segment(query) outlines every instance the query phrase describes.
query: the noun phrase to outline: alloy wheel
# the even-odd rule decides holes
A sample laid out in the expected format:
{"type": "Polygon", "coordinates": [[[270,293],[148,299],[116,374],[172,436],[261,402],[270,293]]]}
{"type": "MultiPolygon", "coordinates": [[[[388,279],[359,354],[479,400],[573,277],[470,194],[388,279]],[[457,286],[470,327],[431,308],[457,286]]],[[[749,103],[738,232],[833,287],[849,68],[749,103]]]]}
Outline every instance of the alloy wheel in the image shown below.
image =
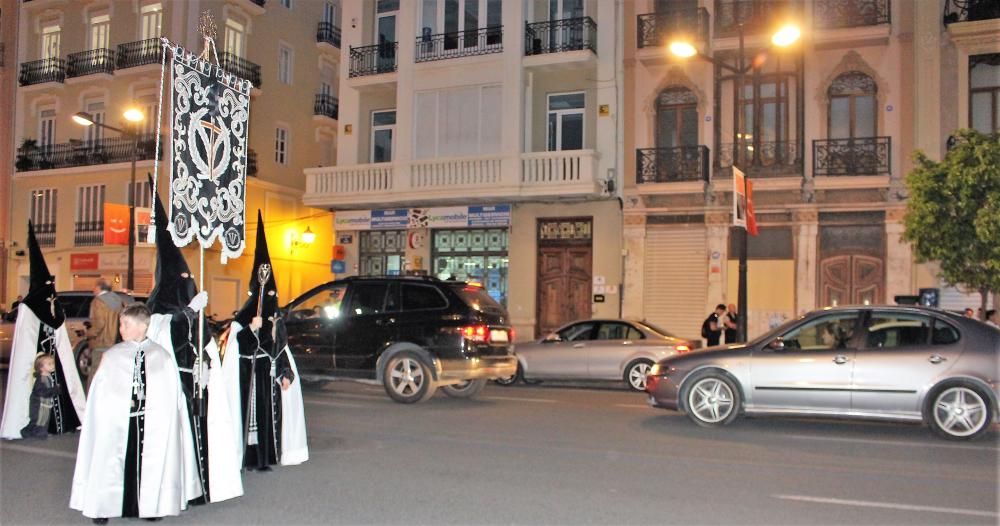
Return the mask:
{"type": "Polygon", "coordinates": [[[688,406],[697,418],[704,422],[712,424],[724,421],[735,409],[733,392],[729,386],[719,378],[710,377],[698,381],[690,390],[688,397],[688,406]]]}
{"type": "Polygon", "coordinates": [[[424,372],[422,366],[415,359],[408,357],[401,357],[394,365],[390,373],[390,384],[392,389],[398,394],[404,396],[413,396],[418,393],[425,380],[424,372]]]}
{"type": "Polygon", "coordinates": [[[953,387],[944,391],[936,397],[933,415],[936,423],[943,432],[956,437],[964,437],[972,435],[979,431],[986,422],[988,407],[983,398],[975,391],[966,387],[953,387]]]}
{"type": "Polygon", "coordinates": [[[651,368],[649,364],[645,362],[641,362],[634,365],[629,369],[628,376],[628,380],[632,388],[638,391],[642,391],[645,390],[646,384],[646,378],[651,368]]]}

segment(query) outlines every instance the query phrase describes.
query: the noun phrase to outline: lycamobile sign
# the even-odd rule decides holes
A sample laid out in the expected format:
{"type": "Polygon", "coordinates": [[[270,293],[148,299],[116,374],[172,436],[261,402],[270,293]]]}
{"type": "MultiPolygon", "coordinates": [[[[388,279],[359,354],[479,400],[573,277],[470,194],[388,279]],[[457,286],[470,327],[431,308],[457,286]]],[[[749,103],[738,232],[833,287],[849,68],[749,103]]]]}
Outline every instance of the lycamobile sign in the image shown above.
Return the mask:
{"type": "Polygon", "coordinates": [[[334,222],[335,230],[369,230],[431,228],[505,227],[510,225],[511,204],[500,205],[484,205],[465,207],[447,207],[398,209],[346,211],[336,212],[334,222]]]}

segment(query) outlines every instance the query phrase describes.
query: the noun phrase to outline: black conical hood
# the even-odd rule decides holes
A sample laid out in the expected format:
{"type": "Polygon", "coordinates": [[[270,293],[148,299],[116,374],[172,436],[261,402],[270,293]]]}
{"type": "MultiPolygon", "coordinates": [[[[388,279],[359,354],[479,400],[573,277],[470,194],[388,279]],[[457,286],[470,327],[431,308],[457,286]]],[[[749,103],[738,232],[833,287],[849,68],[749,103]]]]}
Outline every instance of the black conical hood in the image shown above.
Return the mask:
{"type": "Polygon", "coordinates": [[[261,315],[265,321],[264,326],[269,330],[270,324],[267,320],[276,314],[278,307],[278,302],[275,278],[269,255],[261,212],[258,209],[256,244],[254,262],[249,282],[249,297],[241,309],[236,315],[235,320],[244,326],[248,326],[253,317],[257,315],[258,303],[261,297],[261,282],[260,278],[262,266],[266,265],[269,270],[267,279],[264,283],[263,296],[263,302],[261,306],[261,315]]]}
{"type": "Polygon", "coordinates": [[[28,292],[22,302],[30,308],[37,318],[54,329],[62,325],[65,319],[65,314],[56,294],[55,277],[50,273],[39,245],[35,236],[32,222],[29,219],[27,240],[29,255],[30,275],[28,292]]]}
{"type": "Polygon", "coordinates": [[[155,273],[155,286],[147,301],[147,305],[153,314],[164,314],[171,313],[188,305],[193,297],[198,293],[188,265],[179,248],[175,245],[167,228],[169,218],[158,195],[154,195],[155,219],[157,258],[155,273]]]}

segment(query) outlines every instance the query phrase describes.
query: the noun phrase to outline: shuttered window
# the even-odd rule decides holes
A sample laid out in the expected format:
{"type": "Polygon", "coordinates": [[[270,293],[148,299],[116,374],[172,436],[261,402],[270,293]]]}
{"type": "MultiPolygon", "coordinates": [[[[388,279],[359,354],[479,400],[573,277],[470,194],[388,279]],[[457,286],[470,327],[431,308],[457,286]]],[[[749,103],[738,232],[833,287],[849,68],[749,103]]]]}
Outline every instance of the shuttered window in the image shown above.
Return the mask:
{"type": "Polygon", "coordinates": [[[682,338],[699,339],[701,323],[708,314],[704,307],[707,303],[707,265],[706,228],[699,226],[678,228],[649,228],[646,234],[644,292],[644,319],[682,338]]]}

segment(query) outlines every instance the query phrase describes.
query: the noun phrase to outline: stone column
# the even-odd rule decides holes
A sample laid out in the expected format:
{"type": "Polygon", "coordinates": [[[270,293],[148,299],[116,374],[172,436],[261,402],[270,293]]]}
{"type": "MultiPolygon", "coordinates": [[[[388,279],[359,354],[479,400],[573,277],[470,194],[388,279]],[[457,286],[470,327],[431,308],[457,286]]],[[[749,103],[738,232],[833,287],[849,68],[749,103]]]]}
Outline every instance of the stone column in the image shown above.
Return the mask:
{"type": "Polygon", "coordinates": [[[621,290],[623,306],[622,311],[622,316],[628,318],[643,319],[645,315],[644,310],[644,294],[645,250],[646,216],[640,213],[627,213],[624,217],[623,237],[625,254],[624,282],[621,290]]]}
{"type": "Polygon", "coordinates": [[[818,259],[819,255],[818,238],[818,212],[814,210],[804,210],[793,213],[795,244],[796,285],[795,304],[796,314],[801,314],[817,308],[818,301],[818,259]]]}
{"type": "Polygon", "coordinates": [[[885,303],[894,303],[893,296],[916,293],[913,282],[913,259],[911,250],[909,245],[903,241],[905,209],[901,207],[887,210],[885,224],[886,247],[885,284],[885,303]]]}
{"type": "MultiPolygon", "coordinates": [[[[706,224],[706,247],[708,255],[708,284],[704,312],[711,312],[718,303],[737,303],[738,297],[727,298],[728,286],[728,274],[727,270],[728,256],[730,216],[728,212],[706,214],[705,220],[706,224]]],[[[735,275],[732,279],[738,279],[735,275]]]]}

